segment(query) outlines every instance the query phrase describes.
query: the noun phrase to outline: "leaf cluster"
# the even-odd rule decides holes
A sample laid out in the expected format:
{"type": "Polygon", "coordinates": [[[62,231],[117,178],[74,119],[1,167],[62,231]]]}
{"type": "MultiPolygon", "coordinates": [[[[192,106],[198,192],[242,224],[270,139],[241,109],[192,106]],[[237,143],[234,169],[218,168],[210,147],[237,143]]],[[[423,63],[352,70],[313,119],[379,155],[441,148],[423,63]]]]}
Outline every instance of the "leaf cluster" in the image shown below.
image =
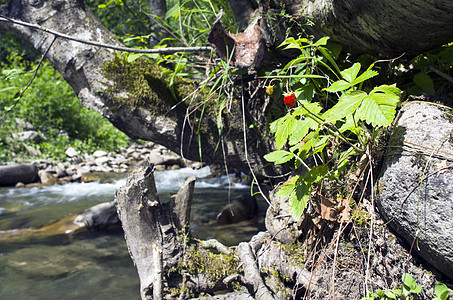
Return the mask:
{"type": "Polygon", "coordinates": [[[335,60],[336,55],[333,47],[328,46],[328,37],[324,37],[315,42],[305,38],[299,39],[289,38],[281,45],[287,49],[298,49],[302,53],[276,74],[268,77],[280,83],[282,90],[293,91],[297,99],[296,107],[288,110],[286,114],[270,124],[270,130],[275,136],[275,142],[277,150],[266,155],[265,159],[278,165],[293,161],[296,172],[302,165],[302,170],[285,182],[276,195],[289,198],[293,216],[298,220],[306,207],[310,194],[316,186],[321,186],[324,179],[339,180],[345,166],[356,156],[370,155],[370,150],[376,145],[379,132],[392,123],[400,100],[401,91],[394,85],[382,85],[372,88],[368,92],[363,89],[363,83],[377,75],[376,71],[372,70],[373,64],[361,73],[361,63],[355,63],[347,69],[341,70],[335,60]],[[305,162],[314,161],[314,166],[310,166],[305,162]]]}
{"type": "MultiPolygon", "coordinates": [[[[414,299],[414,295],[422,293],[422,287],[416,283],[415,279],[413,278],[411,274],[405,273],[402,276],[402,289],[396,288],[392,290],[385,290],[380,289],[375,293],[371,292],[365,297],[361,300],[395,300],[399,299],[403,300],[414,299]]],[[[439,282],[436,285],[434,290],[436,297],[432,300],[444,300],[448,299],[449,294],[449,290],[445,284],[439,282]]]]}

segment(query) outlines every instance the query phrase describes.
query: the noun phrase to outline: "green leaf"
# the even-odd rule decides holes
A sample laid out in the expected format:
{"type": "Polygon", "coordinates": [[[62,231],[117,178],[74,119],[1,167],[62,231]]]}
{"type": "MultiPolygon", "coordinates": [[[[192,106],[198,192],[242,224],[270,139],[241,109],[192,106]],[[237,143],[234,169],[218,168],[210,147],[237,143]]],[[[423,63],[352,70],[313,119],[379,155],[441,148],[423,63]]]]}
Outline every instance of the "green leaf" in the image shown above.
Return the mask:
{"type": "Polygon", "coordinates": [[[347,69],[342,71],[341,74],[346,81],[352,84],[356,78],[360,70],[361,66],[361,64],[359,63],[355,63],[353,66],[347,69]]]}
{"type": "Polygon", "coordinates": [[[421,292],[422,291],[422,287],[419,285],[415,286],[412,290],[411,288],[411,292],[417,294],[421,292]]]}
{"type": "Polygon", "coordinates": [[[362,82],[378,75],[379,73],[377,71],[371,70],[366,70],[366,71],[359,76],[359,77],[354,80],[353,85],[354,85],[358,84],[362,82]]]}
{"type": "Polygon", "coordinates": [[[342,91],[349,89],[352,85],[349,83],[343,80],[338,80],[332,84],[327,88],[322,89],[332,93],[342,91]]]}
{"type": "Polygon", "coordinates": [[[298,221],[302,215],[304,211],[307,206],[307,204],[311,190],[311,186],[300,180],[300,177],[295,186],[295,189],[291,194],[289,199],[290,211],[293,217],[296,221],[298,221]]]}
{"type": "Polygon", "coordinates": [[[325,36],[323,37],[322,37],[313,44],[316,46],[323,46],[327,45],[327,43],[330,38],[329,36],[325,36]]]}
{"type": "Polygon", "coordinates": [[[389,291],[384,291],[384,294],[387,298],[392,299],[397,299],[395,294],[393,292],[389,291]]]}
{"type": "Polygon", "coordinates": [[[136,53],[132,53],[134,54],[130,54],[127,58],[127,60],[129,63],[134,61],[142,56],[144,54],[136,53]]]}
{"type": "Polygon", "coordinates": [[[311,170],[306,173],[303,177],[303,180],[307,182],[308,184],[312,184],[319,181],[325,177],[329,169],[328,170],[328,166],[324,165],[320,165],[322,166],[316,166],[311,168],[311,170]]]}
{"type": "Polygon", "coordinates": [[[308,120],[312,120],[308,118],[304,120],[296,120],[295,126],[295,130],[289,135],[289,141],[288,141],[291,146],[294,145],[302,140],[308,133],[310,128],[308,122],[308,120]]]}
{"type": "Polygon", "coordinates": [[[373,90],[368,96],[363,99],[361,106],[357,109],[356,116],[357,119],[364,120],[365,122],[374,126],[387,126],[391,124],[395,116],[396,112],[396,106],[399,101],[399,97],[392,93],[389,93],[373,90]]]}
{"type": "Polygon", "coordinates": [[[433,94],[435,93],[434,84],[431,78],[425,73],[419,73],[415,75],[413,80],[418,87],[422,89],[422,91],[432,95],[433,94]]]}
{"type": "Polygon", "coordinates": [[[409,288],[410,291],[414,286],[415,288],[416,283],[412,276],[408,273],[404,273],[402,276],[402,281],[405,286],[409,288]]]}
{"type": "Polygon", "coordinates": [[[276,142],[276,146],[277,150],[279,150],[284,146],[288,139],[290,133],[293,131],[295,118],[291,115],[289,115],[289,117],[284,120],[280,125],[277,130],[275,134],[276,142]]]}
{"type": "MultiPolygon", "coordinates": [[[[323,55],[333,66],[338,73],[342,73],[341,72],[334,58],[333,59],[334,54],[327,48],[323,47],[319,47],[318,49],[323,55]]],[[[334,75],[338,76],[337,74],[334,75]]]]}
{"type": "Polygon", "coordinates": [[[293,191],[295,186],[296,181],[300,178],[299,177],[297,174],[286,181],[278,190],[276,194],[276,196],[284,198],[289,197],[293,191]]]}
{"type": "Polygon", "coordinates": [[[274,162],[276,164],[282,164],[289,161],[290,160],[294,157],[294,153],[288,151],[282,150],[278,150],[269,153],[264,156],[265,159],[270,162],[274,162]]]}
{"type": "Polygon", "coordinates": [[[438,299],[441,300],[445,300],[447,299],[449,294],[449,290],[445,284],[441,283],[437,283],[435,287],[435,293],[438,299]]]}
{"type": "Polygon", "coordinates": [[[334,122],[343,118],[348,115],[354,113],[367,95],[364,91],[353,91],[345,94],[341,96],[338,103],[330,109],[324,113],[325,120],[329,122],[334,122]]]}

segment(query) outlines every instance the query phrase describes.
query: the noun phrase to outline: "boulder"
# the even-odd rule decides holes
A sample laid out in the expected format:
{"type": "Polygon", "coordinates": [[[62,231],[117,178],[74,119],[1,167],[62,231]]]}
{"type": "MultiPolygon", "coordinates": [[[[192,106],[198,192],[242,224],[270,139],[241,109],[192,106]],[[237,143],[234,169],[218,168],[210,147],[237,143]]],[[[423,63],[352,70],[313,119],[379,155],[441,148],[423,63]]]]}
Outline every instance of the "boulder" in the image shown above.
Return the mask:
{"type": "Polygon", "coordinates": [[[38,177],[38,167],[33,164],[13,164],[11,165],[0,166],[0,186],[15,186],[19,182],[26,183],[30,183],[35,181],[38,177]]]}
{"type": "Polygon", "coordinates": [[[12,137],[16,140],[20,141],[21,142],[28,142],[32,141],[35,142],[39,142],[44,139],[42,137],[37,131],[29,130],[28,131],[24,131],[15,133],[12,134],[12,137]]]}
{"type": "Polygon", "coordinates": [[[292,216],[289,203],[289,197],[284,198],[276,196],[275,194],[278,189],[274,189],[274,191],[270,195],[270,200],[272,204],[267,210],[266,214],[265,223],[266,228],[271,235],[277,240],[283,243],[288,244],[294,243],[297,240],[302,236],[303,232],[302,227],[301,229],[302,220],[296,221],[292,216]]]}
{"type": "Polygon", "coordinates": [[[376,204],[379,211],[393,229],[410,245],[417,239],[417,246],[413,248],[423,259],[449,277],[453,278],[453,172],[452,164],[453,158],[453,126],[451,110],[432,104],[420,102],[408,102],[402,109],[389,142],[376,188],[377,193],[376,204]]]}
{"type": "Polygon", "coordinates": [[[42,184],[43,185],[47,186],[48,185],[53,185],[57,183],[57,179],[55,175],[54,177],[51,172],[44,170],[40,170],[38,173],[38,175],[42,184]]]}
{"type": "Polygon", "coordinates": [[[69,147],[65,152],[66,155],[71,158],[79,156],[78,155],[78,151],[73,148],[74,147],[69,147]]]}
{"type": "Polygon", "coordinates": [[[101,203],[90,208],[86,210],[75,218],[74,223],[79,226],[85,226],[88,230],[92,230],[99,231],[117,228],[121,226],[121,224],[117,214],[116,206],[114,200],[109,202],[101,203]]]}
{"type": "Polygon", "coordinates": [[[224,224],[229,224],[251,219],[256,216],[258,212],[258,208],[256,198],[248,194],[243,194],[224,207],[217,215],[217,222],[224,224]]]}

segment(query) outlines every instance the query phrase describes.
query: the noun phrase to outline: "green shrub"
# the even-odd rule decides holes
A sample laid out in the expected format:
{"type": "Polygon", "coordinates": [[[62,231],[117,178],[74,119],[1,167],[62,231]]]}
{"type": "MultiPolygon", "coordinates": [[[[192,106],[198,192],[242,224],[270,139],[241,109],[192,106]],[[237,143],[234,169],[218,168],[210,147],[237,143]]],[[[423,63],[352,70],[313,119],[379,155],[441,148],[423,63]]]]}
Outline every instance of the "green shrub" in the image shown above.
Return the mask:
{"type": "Polygon", "coordinates": [[[33,125],[33,129],[41,133],[46,138],[38,143],[28,144],[41,151],[42,157],[58,159],[64,157],[64,152],[68,147],[72,146],[82,152],[92,152],[98,149],[103,149],[107,151],[113,151],[127,144],[127,137],[96,112],[83,107],[72,89],[61,76],[48,62],[44,62],[39,69],[36,76],[30,88],[26,90],[22,97],[17,100],[18,92],[26,86],[33,76],[33,72],[36,67],[35,63],[24,62],[20,56],[16,55],[8,57],[8,64],[2,64],[0,67],[2,71],[2,80],[0,84],[0,106],[2,120],[0,130],[0,163],[11,159],[15,156],[28,157],[24,150],[26,146],[11,139],[11,133],[24,130],[16,124],[16,117],[33,125]]]}

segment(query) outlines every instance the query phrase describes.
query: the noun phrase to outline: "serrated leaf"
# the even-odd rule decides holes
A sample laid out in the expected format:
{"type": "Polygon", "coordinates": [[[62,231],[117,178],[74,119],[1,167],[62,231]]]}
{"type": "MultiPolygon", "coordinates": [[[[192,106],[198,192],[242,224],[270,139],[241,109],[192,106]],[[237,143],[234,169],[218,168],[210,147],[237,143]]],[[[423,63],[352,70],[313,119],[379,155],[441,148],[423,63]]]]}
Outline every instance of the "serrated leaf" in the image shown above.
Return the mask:
{"type": "Polygon", "coordinates": [[[391,124],[395,116],[396,110],[396,106],[400,98],[391,93],[377,92],[372,92],[368,96],[364,98],[360,106],[357,110],[356,114],[356,118],[364,121],[369,124],[371,124],[374,126],[387,126],[391,124]]]}
{"type": "Polygon", "coordinates": [[[341,96],[338,103],[330,109],[324,113],[325,120],[329,122],[334,122],[342,119],[346,116],[351,114],[355,112],[362,102],[367,95],[364,91],[352,91],[341,96]]]}
{"type": "Polygon", "coordinates": [[[401,95],[401,90],[395,86],[397,85],[395,84],[391,85],[383,85],[376,87],[371,91],[374,92],[381,92],[394,94],[397,98],[398,96],[398,102],[401,95]]]}
{"type": "Polygon", "coordinates": [[[341,71],[341,74],[344,79],[345,80],[350,83],[353,83],[355,79],[356,79],[361,67],[361,64],[359,63],[354,63],[353,66],[345,70],[341,71]]]}
{"type": "Polygon", "coordinates": [[[289,117],[285,119],[282,123],[278,128],[275,134],[276,142],[276,146],[277,150],[280,150],[286,143],[288,139],[289,135],[293,130],[295,121],[294,117],[290,114],[289,117]]]}
{"type": "Polygon", "coordinates": [[[377,71],[371,70],[366,70],[366,71],[359,76],[359,77],[354,80],[353,85],[354,85],[358,84],[362,82],[378,75],[379,73],[377,71]]]}
{"type": "Polygon", "coordinates": [[[278,150],[269,153],[264,156],[265,159],[270,162],[274,162],[276,164],[282,164],[289,161],[290,160],[294,157],[294,153],[288,151],[282,150],[278,150]]]}
{"type": "Polygon", "coordinates": [[[286,181],[278,190],[276,194],[276,196],[284,198],[289,197],[293,191],[295,186],[296,181],[300,178],[299,177],[297,174],[286,181]]]}
{"type": "Polygon", "coordinates": [[[317,166],[313,167],[303,176],[303,180],[309,184],[313,184],[313,183],[317,182],[325,177],[328,171],[328,167],[325,165],[320,165],[322,166],[317,166]]]}
{"type": "Polygon", "coordinates": [[[311,190],[311,186],[302,181],[298,180],[294,190],[290,196],[289,200],[290,210],[291,213],[293,217],[296,221],[298,221],[302,215],[304,211],[307,206],[308,201],[311,190]]]}
{"type": "Polygon", "coordinates": [[[276,132],[283,121],[288,117],[290,116],[286,115],[282,117],[281,117],[269,124],[270,132],[272,133],[276,133],[276,132]]]}
{"type": "Polygon", "coordinates": [[[288,141],[290,146],[294,145],[302,140],[308,133],[310,128],[309,128],[308,124],[307,119],[303,120],[296,120],[295,129],[289,136],[289,140],[288,141]]]}
{"type": "Polygon", "coordinates": [[[324,88],[323,90],[334,93],[335,92],[343,91],[349,89],[352,85],[344,80],[339,80],[331,84],[328,88],[324,88]]]}
{"type": "Polygon", "coordinates": [[[357,129],[360,130],[360,129],[357,125],[354,119],[354,115],[352,114],[346,116],[345,122],[339,129],[339,131],[343,133],[344,131],[349,130],[354,133],[356,133],[357,129]]]}

